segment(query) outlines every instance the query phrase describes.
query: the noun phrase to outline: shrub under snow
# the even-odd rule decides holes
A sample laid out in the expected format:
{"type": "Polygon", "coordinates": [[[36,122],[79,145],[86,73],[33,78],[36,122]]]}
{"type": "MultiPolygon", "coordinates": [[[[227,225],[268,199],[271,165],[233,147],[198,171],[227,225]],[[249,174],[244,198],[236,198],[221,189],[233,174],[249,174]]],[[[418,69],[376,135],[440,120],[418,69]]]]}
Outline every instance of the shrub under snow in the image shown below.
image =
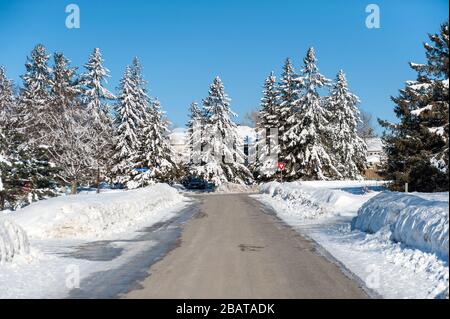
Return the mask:
{"type": "Polygon", "coordinates": [[[13,222],[0,216],[0,264],[11,261],[16,255],[21,254],[29,254],[29,244],[27,236],[23,229],[13,222]]]}
{"type": "Polygon", "coordinates": [[[126,231],[142,222],[160,221],[168,211],[163,209],[170,207],[183,201],[184,197],[175,189],[165,184],[156,184],[145,188],[127,191],[119,191],[97,194],[82,194],[71,196],[64,196],[35,203],[10,215],[9,218],[22,227],[31,238],[77,238],[101,236],[106,234],[126,231]]]}
{"type": "Polygon", "coordinates": [[[381,230],[389,229],[393,240],[424,251],[434,253],[448,261],[449,253],[449,204],[448,193],[429,194],[417,193],[408,194],[400,193],[385,192],[378,195],[367,202],[359,209],[358,214],[352,222],[352,228],[371,233],[375,233],[381,230]]]}

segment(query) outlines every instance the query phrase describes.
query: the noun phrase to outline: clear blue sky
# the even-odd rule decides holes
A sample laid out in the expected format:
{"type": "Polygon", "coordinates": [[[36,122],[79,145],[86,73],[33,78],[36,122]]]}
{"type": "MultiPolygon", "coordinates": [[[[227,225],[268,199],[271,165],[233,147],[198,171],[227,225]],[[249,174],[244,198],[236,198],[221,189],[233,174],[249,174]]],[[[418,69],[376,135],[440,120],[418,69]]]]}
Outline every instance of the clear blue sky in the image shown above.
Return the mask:
{"type": "Polygon", "coordinates": [[[114,91],[126,65],[136,56],[140,57],[151,94],[160,98],[162,104],[174,126],[184,126],[188,106],[192,100],[200,101],[207,94],[208,86],[216,75],[222,76],[227,92],[232,99],[232,108],[242,117],[248,111],[258,106],[263,82],[268,73],[273,70],[278,74],[286,57],[292,58],[298,71],[308,46],[315,46],[320,71],[332,79],[341,67],[346,72],[350,87],[361,99],[361,108],[371,112],[374,116],[393,120],[392,103],[389,97],[396,94],[406,80],[414,78],[414,74],[408,67],[408,61],[424,62],[422,42],[427,40],[427,33],[438,31],[440,24],[448,19],[448,0],[389,0],[385,1],[367,0],[311,0],[307,1],[293,0],[141,0],[116,1],[58,0],[0,0],[0,65],[5,65],[10,78],[19,84],[26,57],[36,43],[43,43],[50,52],[63,51],[80,70],[94,47],[100,47],[111,73],[108,88],[114,91]],[[70,29],[65,28],[65,6],[71,3],[79,4],[81,12],[81,29],[70,29]],[[370,3],[377,3],[381,10],[381,29],[367,29],[365,7],[370,3]]]}

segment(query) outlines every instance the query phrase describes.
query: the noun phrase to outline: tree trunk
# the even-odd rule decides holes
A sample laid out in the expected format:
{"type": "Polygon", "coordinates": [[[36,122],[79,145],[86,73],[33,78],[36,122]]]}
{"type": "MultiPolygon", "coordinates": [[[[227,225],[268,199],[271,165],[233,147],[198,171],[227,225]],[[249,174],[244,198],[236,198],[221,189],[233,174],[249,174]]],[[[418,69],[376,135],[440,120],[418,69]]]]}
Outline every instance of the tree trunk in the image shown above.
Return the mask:
{"type": "Polygon", "coordinates": [[[71,183],[71,194],[73,195],[77,194],[77,187],[78,183],[77,180],[73,180],[71,183]]]}
{"type": "Polygon", "coordinates": [[[97,194],[100,193],[100,169],[99,167],[97,168],[96,181],[97,188],[96,192],[97,194]]]}

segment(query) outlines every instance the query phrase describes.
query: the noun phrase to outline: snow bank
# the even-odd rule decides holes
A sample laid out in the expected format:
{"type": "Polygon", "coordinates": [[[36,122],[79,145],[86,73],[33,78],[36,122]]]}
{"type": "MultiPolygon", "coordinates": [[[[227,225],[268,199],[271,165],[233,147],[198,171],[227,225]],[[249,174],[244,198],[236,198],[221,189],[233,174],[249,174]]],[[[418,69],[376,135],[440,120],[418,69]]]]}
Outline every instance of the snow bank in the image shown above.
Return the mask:
{"type": "Polygon", "coordinates": [[[11,262],[15,255],[25,254],[29,254],[29,245],[28,238],[26,234],[20,226],[9,220],[2,217],[0,217],[0,264],[4,264],[6,262],[11,262]]]}
{"type": "Polygon", "coordinates": [[[225,182],[218,186],[214,191],[216,193],[245,193],[254,192],[258,190],[252,185],[252,186],[234,183],[229,182],[225,182]]]}
{"type": "Polygon", "coordinates": [[[359,209],[358,216],[353,219],[352,224],[352,229],[358,229],[366,232],[373,233],[389,230],[393,240],[424,251],[434,253],[448,261],[449,251],[449,210],[448,193],[442,194],[425,194],[413,193],[409,194],[399,193],[385,192],[378,195],[367,202],[359,209]]]}
{"type": "Polygon", "coordinates": [[[160,220],[165,211],[163,208],[167,208],[183,201],[184,197],[175,189],[165,184],[156,184],[146,188],[128,191],[115,192],[100,194],[83,194],[71,196],[63,196],[38,202],[6,216],[25,230],[30,238],[88,238],[126,231],[131,227],[136,226],[143,221],[160,220]]]}
{"type": "Polygon", "coordinates": [[[285,183],[271,182],[260,186],[260,193],[268,195],[277,200],[282,201],[288,210],[306,219],[314,219],[332,215],[342,215],[355,214],[359,207],[366,201],[377,194],[371,192],[361,195],[357,195],[338,189],[341,188],[356,187],[357,184],[361,187],[372,185],[372,181],[367,183],[355,181],[349,182],[344,181],[342,182],[299,182],[285,183]]]}

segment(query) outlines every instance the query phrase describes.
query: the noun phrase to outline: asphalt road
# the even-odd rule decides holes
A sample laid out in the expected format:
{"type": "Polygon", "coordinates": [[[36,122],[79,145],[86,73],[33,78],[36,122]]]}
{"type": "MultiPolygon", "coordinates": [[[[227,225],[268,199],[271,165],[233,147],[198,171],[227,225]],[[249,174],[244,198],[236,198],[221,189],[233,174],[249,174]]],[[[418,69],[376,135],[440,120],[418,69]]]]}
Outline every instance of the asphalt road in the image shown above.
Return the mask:
{"type": "Polygon", "coordinates": [[[122,296],[126,298],[310,298],[368,298],[358,283],[347,277],[338,266],[317,253],[315,245],[281,222],[276,217],[263,211],[264,209],[257,201],[244,194],[234,195],[202,195],[196,197],[201,201],[199,213],[185,225],[179,245],[149,269],[148,275],[137,288],[122,296]]]}

